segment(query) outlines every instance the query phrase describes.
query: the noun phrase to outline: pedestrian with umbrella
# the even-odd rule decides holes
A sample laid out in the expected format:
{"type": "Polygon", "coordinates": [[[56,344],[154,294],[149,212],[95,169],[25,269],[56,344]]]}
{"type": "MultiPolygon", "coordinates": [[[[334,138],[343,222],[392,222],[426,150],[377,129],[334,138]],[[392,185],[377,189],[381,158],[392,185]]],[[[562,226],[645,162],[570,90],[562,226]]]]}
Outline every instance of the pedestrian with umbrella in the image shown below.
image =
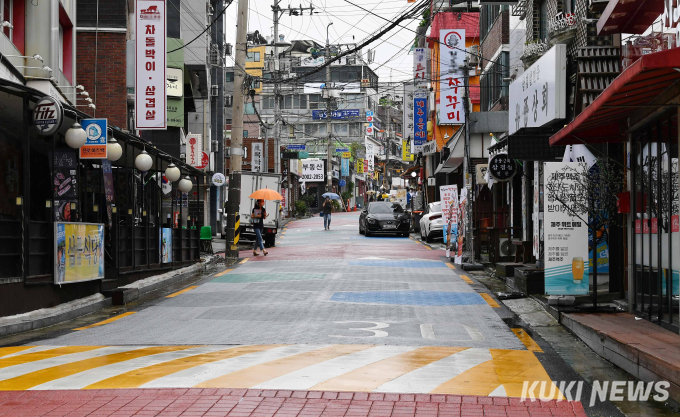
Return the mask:
{"type": "Polygon", "coordinates": [[[264,226],[264,219],[268,217],[265,206],[265,200],[278,201],[282,200],[283,197],[276,191],[267,189],[260,189],[251,194],[249,198],[257,200],[251,213],[251,223],[255,232],[256,240],[254,244],[253,253],[254,257],[260,255],[256,250],[261,249],[264,255],[268,255],[268,253],[265,249],[262,237],[264,226]]]}
{"type": "Polygon", "coordinates": [[[328,192],[322,195],[322,197],[326,197],[322,208],[323,212],[324,224],[324,230],[329,230],[330,228],[332,208],[332,199],[340,199],[340,197],[337,193],[328,192]]]}

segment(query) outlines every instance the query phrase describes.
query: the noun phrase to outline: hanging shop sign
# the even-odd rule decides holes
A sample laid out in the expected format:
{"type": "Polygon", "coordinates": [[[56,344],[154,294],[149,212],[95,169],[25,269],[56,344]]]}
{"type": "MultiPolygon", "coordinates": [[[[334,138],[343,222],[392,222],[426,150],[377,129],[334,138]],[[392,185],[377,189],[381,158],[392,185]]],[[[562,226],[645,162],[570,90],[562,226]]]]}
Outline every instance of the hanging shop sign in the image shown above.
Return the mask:
{"type": "Polygon", "coordinates": [[[343,157],[341,160],[341,175],[344,176],[349,176],[349,159],[343,157]]]}
{"type": "Polygon", "coordinates": [[[405,161],[409,161],[409,162],[414,160],[414,156],[411,152],[410,146],[410,141],[408,140],[403,139],[402,142],[402,160],[405,161]]]}
{"type": "Polygon", "coordinates": [[[376,147],[374,142],[367,138],[365,139],[366,157],[366,165],[364,169],[368,173],[374,173],[374,156],[376,153],[376,147]]]}
{"type": "Polygon", "coordinates": [[[366,122],[368,122],[372,123],[374,120],[374,112],[372,111],[366,111],[366,122]]]}
{"type": "Polygon", "coordinates": [[[170,67],[166,69],[167,73],[167,97],[182,98],[183,96],[183,86],[184,88],[183,70],[179,68],[174,68],[170,67]]]}
{"type": "Polygon", "coordinates": [[[487,164],[480,164],[476,165],[476,184],[480,185],[485,184],[487,184],[486,176],[488,169],[489,165],[487,164]]]}
{"type": "Polygon", "coordinates": [[[375,133],[375,126],[374,128],[372,121],[371,123],[367,123],[366,130],[366,135],[373,136],[375,133]]]}
{"type": "Polygon", "coordinates": [[[347,148],[337,148],[336,147],[335,152],[340,153],[348,152],[350,150],[347,148]]]}
{"type": "MultiPolygon", "coordinates": [[[[345,109],[343,110],[335,110],[331,112],[331,119],[340,120],[360,117],[360,109],[345,109]]],[[[327,110],[312,110],[312,118],[315,120],[322,120],[327,119],[327,110]]]]}
{"type": "Polygon", "coordinates": [[[209,164],[210,163],[210,159],[208,153],[204,151],[202,151],[201,154],[201,160],[200,164],[196,166],[196,168],[201,169],[202,169],[206,168],[209,164]]]}
{"type": "Polygon", "coordinates": [[[422,151],[422,147],[425,142],[427,142],[427,93],[419,91],[414,93],[413,107],[414,119],[414,128],[413,132],[414,144],[414,152],[418,153],[422,151]]]}
{"type": "Polygon", "coordinates": [[[554,46],[532,65],[517,79],[509,86],[509,134],[511,135],[522,128],[540,127],[555,120],[566,118],[566,45],[558,44],[554,46]]]}
{"type": "Polygon", "coordinates": [[[167,80],[166,9],[165,0],[137,0],[135,4],[136,37],[135,44],[136,53],[135,78],[135,128],[140,129],[167,129],[167,80]]]}
{"type": "Polygon", "coordinates": [[[488,172],[494,180],[501,182],[509,181],[517,172],[517,165],[515,161],[509,158],[506,153],[500,153],[493,156],[490,160],[488,166],[488,172]]]}
{"type": "Polygon", "coordinates": [[[63,109],[60,103],[55,99],[51,97],[43,97],[36,105],[33,111],[33,123],[40,135],[47,136],[52,135],[60,129],[63,121],[63,109]]]}
{"type": "Polygon", "coordinates": [[[466,57],[465,29],[445,29],[440,31],[440,82],[439,125],[450,125],[465,124],[464,92],[465,66],[464,61],[466,57]]]}
{"type": "Polygon", "coordinates": [[[433,154],[437,152],[437,148],[436,141],[432,140],[425,143],[422,147],[422,151],[423,155],[428,155],[433,154]]]}
{"type": "Polygon", "coordinates": [[[357,174],[363,174],[364,172],[364,160],[362,159],[358,159],[356,165],[357,174]]]}
{"type": "Polygon", "coordinates": [[[306,148],[306,146],[304,145],[286,145],[287,149],[292,151],[293,150],[305,150],[306,148]]]}
{"type": "Polygon", "coordinates": [[[463,252],[463,248],[465,239],[465,227],[467,203],[467,199],[468,191],[466,187],[460,190],[460,195],[458,207],[458,217],[456,253],[454,263],[462,265],[463,252]]]}
{"type": "Polygon", "coordinates": [[[263,144],[264,143],[252,143],[251,167],[251,172],[264,172],[263,144]]]}
{"type": "Polygon", "coordinates": [[[106,159],[107,155],[107,119],[84,119],[80,121],[82,127],[86,133],[86,142],[80,149],[80,159],[106,159]]]}
{"type": "Polygon", "coordinates": [[[545,247],[545,293],[552,295],[585,295],[589,293],[589,268],[587,212],[579,212],[577,217],[562,203],[569,200],[568,196],[570,187],[575,187],[578,182],[569,175],[580,175],[580,163],[566,163],[556,162],[544,164],[544,171],[545,191],[544,195],[545,247]],[[560,190],[565,190],[563,196],[560,190]]]}
{"type": "Polygon", "coordinates": [[[413,138],[412,134],[414,127],[414,114],[413,109],[415,86],[410,84],[404,84],[404,104],[402,110],[403,111],[402,118],[404,137],[411,139],[413,138]]]}
{"type": "Polygon", "coordinates": [[[202,138],[202,134],[193,134],[189,133],[186,138],[187,149],[186,160],[188,164],[194,167],[198,167],[201,163],[203,144],[202,138]]]}
{"type": "Polygon", "coordinates": [[[221,173],[215,173],[212,177],[212,184],[218,187],[220,187],[226,184],[227,182],[225,176],[221,173]]]}
{"type": "Polygon", "coordinates": [[[87,281],[104,278],[104,224],[55,222],[55,235],[54,269],[55,284],[63,284],[87,281]]]}
{"type": "Polygon", "coordinates": [[[427,67],[426,52],[425,48],[415,48],[414,52],[413,63],[413,67],[414,79],[415,83],[418,88],[427,87],[428,82],[427,71],[427,67]]]}
{"type": "Polygon", "coordinates": [[[310,182],[321,182],[325,181],[325,161],[320,159],[306,159],[302,161],[302,176],[301,181],[310,182]]]}

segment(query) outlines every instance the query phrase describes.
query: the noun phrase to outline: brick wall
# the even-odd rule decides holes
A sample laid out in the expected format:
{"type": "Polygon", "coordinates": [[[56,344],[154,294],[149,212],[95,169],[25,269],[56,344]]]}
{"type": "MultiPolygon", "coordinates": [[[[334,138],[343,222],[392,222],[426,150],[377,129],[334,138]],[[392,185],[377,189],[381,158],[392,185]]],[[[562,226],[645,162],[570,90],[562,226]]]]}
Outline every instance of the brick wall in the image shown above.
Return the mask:
{"type": "MultiPolygon", "coordinates": [[[[264,144],[264,139],[259,140],[256,138],[243,138],[243,146],[247,148],[247,158],[243,158],[243,171],[251,171],[252,167],[250,163],[251,162],[252,148],[252,142],[258,142],[264,144]]],[[[275,167],[275,151],[274,138],[268,138],[268,167],[270,172],[273,172],[275,167]]],[[[226,159],[225,168],[228,172],[230,166],[229,159],[226,159]]],[[[226,140],[227,144],[226,143],[225,147],[230,147],[231,145],[230,140],[226,140]]]]}
{"type": "Polygon", "coordinates": [[[484,69],[498,49],[504,44],[509,44],[509,11],[504,11],[498,16],[489,32],[481,44],[482,61],[479,65],[484,69]]]}
{"type": "MultiPolygon", "coordinates": [[[[77,84],[83,85],[96,106],[96,118],[107,118],[109,124],[125,129],[127,125],[126,50],[126,33],[99,33],[98,40],[97,77],[97,93],[95,101],[95,32],[79,32],[77,40],[77,84]]],[[[77,103],[82,105],[82,99],[77,103]]]]}

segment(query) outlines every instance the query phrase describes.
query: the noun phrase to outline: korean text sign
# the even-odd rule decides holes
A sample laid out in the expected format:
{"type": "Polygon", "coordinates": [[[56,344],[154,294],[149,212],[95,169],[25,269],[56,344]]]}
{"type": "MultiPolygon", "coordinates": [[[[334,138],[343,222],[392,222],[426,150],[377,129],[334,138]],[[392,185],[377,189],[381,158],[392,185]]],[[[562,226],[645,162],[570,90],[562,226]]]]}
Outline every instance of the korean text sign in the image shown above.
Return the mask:
{"type": "Polygon", "coordinates": [[[252,145],[251,168],[252,172],[264,172],[263,144],[254,142],[252,145]]]}
{"type": "Polygon", "coordinates": [[[104,224],[55,222],[55,275],[55,284],[61,284],[86,281],[104,278],[104,224]]]}
{"type": "Polygon", "coordinates": [[[427,67],[426,52],[425,48],[415,48],[414,53],[413,59],[414,69],[413,67],[414,75],[414,79],[416,83],[420,86],[426,87],[428,82],[427,79],[427,67]]]}
{"type": "Polygon", "coordinates": [[[403,114],[402,118],[404,135],[405,138],[413,139],[414,125],[414,95],[416,88],[414,85],[406,84],[404,86],[404,97],[403,114]]]}
{"type": "Polygon", "coordinates": [[[413,136],[414,140],[414,153],[421,152],[423,144],[427,141],[427,99],[426,97],[427,93],[423,92],[415,92],[413,101],[414,105],[414,132],[413,136]]]}
{"type": "Polygon", "coordinates": [[[349,159],[346,158],[342,158],[341,163],[341,175],[344,176],[349,176],[349,159]]]}
{"type": "Polygon", "coordinates": [[[135,124],[137,129],[167,129],[167,93],[166,70],[167,62],[166,55],[167,51],[166,40],[166,3],[162,0],[137,0],[135,7],[136,37],[135,44],[136,52],[135,75],[135,124]]]}
{"type": "Polygon", "coordinates": [[[440,186],[441,206],[444,222],[448,224],[457,225],[458,221],[458,189],[457,185],[447,185],[445,186],[440,186]]]}
{"type": "Polygon", "coordinates": [[[325,179],[325,161],[318,159],[306,159],[302,161],[302,180],[308,182],[323,182],[325,179]]]}
{"type": "Polygon", "coordinates": [[[465,124],[465,119],[464,97],[465,69],[464,61],[466,57],[465,29],[445,29],[440,31],[440,90],[439,125],[454,124],[465,124]]]}
{"type": "Polygon", "coordinates": [[[540,127],[556,119],[565,119],[566,113],[566,45],[556,44],[509,86],[509,135],[522,128],[533,127],[540,127]]]}
{"type": "Polygon", "coordinates": [[[187,148],[187,152],[186,159],[188,164],[192,166],[197,167],[202,164],[202,153],[203,147],[202,134],[193,134],[189,133],[186,138],[187,148]]]}
{"type": "Polygon", "coordinates": [[[544,164],[544,212],[545,244],[544,256],[545,264],[545,288],[546,294],[555,295],[584,295],[589,293],[589,272],[588,233],[588,213],[579,213],[578,217],[568,210],[564,203],[569,204],[569,195],[574,193],[569,187],[576,187],[576,180],[570,179],[570,175],[581,175],[579,163],[568,163],[557,162],[544,164]]]}
{"type": "Polygon", "coordinates": [[[82,119],[81,124],[83,129],[86,133],[86,143],[79,150],[81,159],[105,159],[107,156],[107,119],[82,119]]]}

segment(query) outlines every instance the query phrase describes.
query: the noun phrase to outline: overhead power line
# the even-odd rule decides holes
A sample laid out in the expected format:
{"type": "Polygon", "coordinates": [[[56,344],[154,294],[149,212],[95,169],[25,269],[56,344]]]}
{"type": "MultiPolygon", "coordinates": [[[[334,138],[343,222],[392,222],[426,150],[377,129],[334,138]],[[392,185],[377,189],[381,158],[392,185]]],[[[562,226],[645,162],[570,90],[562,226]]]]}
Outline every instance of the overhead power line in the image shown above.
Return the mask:
{"type": "Polygon", "coordinates": [[[168,51],[167,54],[169,54],[175,52],[184,48],[188,46],[202,36],[206,31],[212,27],[221,16],[225,13],[228,8],[233,2],[235,0],[229,0],[228,3],[223,9],[202,32],[190,41],[182,46],[175,49],[171,51],[168,51]]]}

